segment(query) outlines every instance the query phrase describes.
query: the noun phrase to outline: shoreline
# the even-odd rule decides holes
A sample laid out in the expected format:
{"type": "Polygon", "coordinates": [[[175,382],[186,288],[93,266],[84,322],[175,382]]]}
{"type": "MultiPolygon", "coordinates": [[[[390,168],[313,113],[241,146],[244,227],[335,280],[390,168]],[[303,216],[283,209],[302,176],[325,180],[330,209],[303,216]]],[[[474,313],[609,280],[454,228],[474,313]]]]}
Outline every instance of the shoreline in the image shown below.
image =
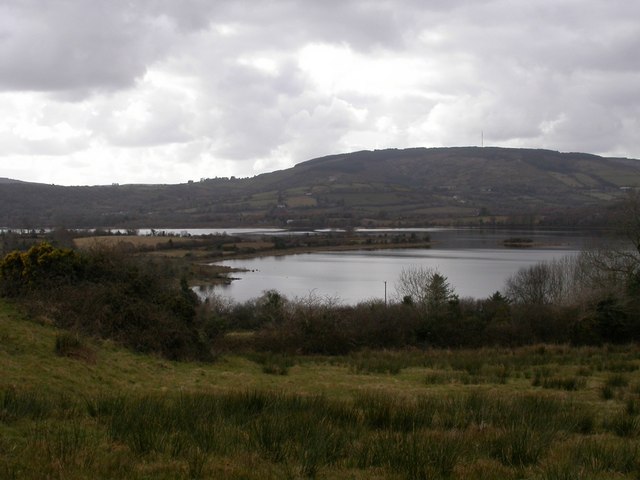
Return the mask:
{"type": "Polygon", "coordinates": [[[340,251],[352,251],[363,250],[367,251],[380,250],[387,250],[407,248],[423,248],[428,249],[432,247],[432,242],[412,242],[408,243],[368,244],[349,245],[305,246],[280,249],[271,249],[258,251],[250,253],[242,253],[225,255],[221,258],[217,259],[212,263],[214,264],[228,260],[248,259],[264,257],[275,257],[311,253],[333,252],[340,251]]]}
{"type": "Polygon", "coordinates": [[[379,250],[388,250],[404,248],[423,248],[427,249],[431,248],[431,242],[413,242],[411,243],[402,243],[367,245],[346,245],[320,246],[297,247],[282,249],[272,249],[250,253],[232,254],[216,259],[209,263],[198,262],[193,265],[200,268],[211,269],[212,278],[207,275],[201,276],[196,276],[191,281],[192,286],[227,285],[238,279],[228,276],[236,272],[245,272],[250,271],[249,269],[220,265],[220,263],[229,260],[242,260],[267,257],[280,257],[290,255],[295,255],[315,253],[364,250],[368,251],[379,250]]]}

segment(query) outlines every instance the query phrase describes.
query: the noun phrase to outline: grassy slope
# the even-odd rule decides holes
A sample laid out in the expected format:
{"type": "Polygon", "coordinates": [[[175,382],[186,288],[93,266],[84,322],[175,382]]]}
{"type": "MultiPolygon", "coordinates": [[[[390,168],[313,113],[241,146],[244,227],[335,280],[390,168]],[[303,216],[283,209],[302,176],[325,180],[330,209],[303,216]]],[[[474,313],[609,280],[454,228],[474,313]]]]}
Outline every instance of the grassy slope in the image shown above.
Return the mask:
{"type": "Polygon", "coordinates": [[[108,342],[88,342],[96,353],[96,362],[89,362],[55,355],[54,348],[56,337],[61,331],[51,326],[43,325],[27,320],[11,306],[0,301],[0,389],[8,387],[35,389],[46,393],[64,393],[81,396],[119,392],[142,392],[147,393],[171,391],[212,391],[246,389],[269,389],[307,393],[322,393],[332,396],[340,396],[364,388],[382,389],[387,388],[402,388],[406,393],[420,388],[421,378],[410,371],[398,377],[362,375],[350,373],[348,368],[324,363],[305,362],[292,368],[287,376],[265,375],[261,373],[262,366],[243,357],[226,356],[213,364],[181,363],[144,355],[137,355],[108,342]]]}
{"type": "MultiPolygon", "coordinates": [[[[0,388],[32,389],[51,394],[61,393],[81,396],[112,393],[204,392],[263,389],[294,393],[321,394],[328,397],[349,398],[363,391],[372,391],[410,396],[432,393],[461,393],[465,391],[483,389],[506,395],[532,390],[532,379],[538,362],[557,376],[571,377],[587,361],[592,364],[585,386],[571,396],[577,400],[593,404],[600,404],[600,390],[610,372],[606,367],[609,351],[601,348],[546,347],[545,356],[538,358],[533,354],[535,347],[511,350],[459,351],[432,351],[426,354],[415,352],[395,355],[390,352],[385,360],[373,355],[329,358],[304,357],[296,358],[286,375],[267,375],[260,364],[242,356],[224,355],[214,364],[174,362],[157,357],[133,353],[107,341],[84,340],[96,354],[95,362],[57,356],[54,352],[56,337],[61,331],[55,327],[28,320],[12,306],[0,300],[0,388]],[[486,376],[491,376],[504,365],[507,369],[507,382],[489,381],[483,377],[473,380],[478,364],[484,364],[486,376]],[[398,374],[376,373],[376,364],[385,362],[402,367],[398,374]],[[425,382],[425,376],[437,377],[433,382],[425,382]]],[[[640,387],[640,359],[640,346],[618,354],[612,361],[636,363],[632,378],[640,387]]]]}
{"type": "Polygon", "coordinates": [[[95,353],[95,362],[59,357],[53,352],[58,329],[27,320],[13,307],[0,301],[0,372],[0,447],[0,478],[82,478],[105,475],[112,478],[352,478],[488,478],[637,478],[640,468],[636,453],[640,448],[640,348],[600,348],[536,347],[514,350],[406,352],[365,352],[349,358],[294,358],[287,375],[267,375],[260,364],[240,356],[223,356],[216,364],[176,363],[153,357],[133,354],[109,343],[87,342],[95,353]],[[24,399],[42,403],[62,395],[73,400],[71,408],[53,399],[54,410],[41,416],[35,413],[14,414],[21,409],[7,402],[7,392],[25,393],[24,399]],[[259,397],[275,405],[256,414],[238,413],[231,404],[240,404],[240,410],[254,407],[250,391],[292,394],[293,402],[282,397],[259,397]],[[513,420],[502,420],[502,408],[512,409],[528,395],[551,407],[538,413],[517,411],[513,420]],[[192,419],[182,419],[183,405],[217,404],[214,410],[205,408],[192,419]],[[528,425],[518,415],[547,417],[551,420],[528,425]],[[118,403],[108,399],[123,398],[125,420],[118,419],[118,403]],[[84,402],[105,409],[106,413],[88,414],[84,402]],[[315,458],[316,449],[336,447],[339,453],[326,452],[315,458]],[[402,367],[398,374],[377,372],[390,366],[402,367]],[[403,414],[426,424],[406,425],[403,414]],[[146,416],[142,427],[131,427],[139,415],[146,416]],[[609,380],[611,394],[605,398],[602,391],[609,380]],[[431,407],[415,407],[425,397],[431,407]],[[203,421],[203,432],[189,425],[203,421]],[[244,397],[228,397],[233,392],[246,392],[244,397]],[[315,401],[312,394],[320,394],[327,400],[315,401]],[[388,424],[398,413],[399,425],[388,424]],[[582,434],[583,416],[588,433],[582,434]],[[214,433],[216,444],[209,444],[214,433]]]}

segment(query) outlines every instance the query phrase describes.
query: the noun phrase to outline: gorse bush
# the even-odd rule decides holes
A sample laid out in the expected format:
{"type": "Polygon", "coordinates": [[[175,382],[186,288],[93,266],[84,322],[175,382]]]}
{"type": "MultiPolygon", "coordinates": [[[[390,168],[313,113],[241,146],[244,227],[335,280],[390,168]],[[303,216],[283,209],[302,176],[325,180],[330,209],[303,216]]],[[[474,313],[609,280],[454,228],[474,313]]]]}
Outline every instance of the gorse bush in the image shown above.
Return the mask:
{"type": "Polygon", "coordinates": [[[83,258],[70,249],[54,248],[51,244],[44,242],[32,247],[26,252],[15,251],[8,254],[0,262],[0,292],[6,296],[17,296],[29,291],[47,287],[54,284],[70,284],[82,278],[86,272],[86,265],[83,258]]]}
{"type": "Polygon", "coordinates": [[[221,331],[207,310],[198,308],[199,301],[184,279],[177,285],[176,272],[164,265],[109,249],[98,249],[80,252],[56,248],[43,242],[24,253],[12,252],[0,262],[0,290],[3,294],[23,301],[33,314],[50,318],[59,326],[81,334],[112,339],[139,352],[155,352],[172,359],[193,359],[206,360],[211,358],[210,343],[221,331]]]}

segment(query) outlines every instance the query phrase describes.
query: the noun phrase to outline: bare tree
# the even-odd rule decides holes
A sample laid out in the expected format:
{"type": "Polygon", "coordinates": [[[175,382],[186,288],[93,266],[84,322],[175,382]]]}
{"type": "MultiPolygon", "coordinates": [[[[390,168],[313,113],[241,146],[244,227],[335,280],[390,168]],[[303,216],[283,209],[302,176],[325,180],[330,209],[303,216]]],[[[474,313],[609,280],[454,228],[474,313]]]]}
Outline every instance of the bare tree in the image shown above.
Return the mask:
{"type": "Polygon", "coordinates": [[[401,272],[395,287],[398,295],[403,301],[420,305],[428,309],[432,309],[443,305],[456,298],[454,290],[448,282],[446,277],[440,274],[437,270],[427,267],[414,267],[403,269],[401,272]]]}
{"type": "Polygon", "coordinates": [[[569,304],[576,303],[594,290],[598,289],[595,272],[590,260],[585,253],[575,256],[567,256],[547,262],[539,263],[530,267],[522,268],[507,280],[505,291],[506,296],[517,303],[541,305],[546,304],[569,304]]]}
{"type": "Polygon", "coordinates": [[[403,268],[399,276],[395,286],[396,292],[399,298],[406,302],[415,303],[423,303],[426,295],[425,287],[429,282],[436,270],[428,267],[412,267],[410,268],[403,268]]]}
{"type": "Polygon", "coordinates": [[[630,244],[629,250],[631,250],[636,264],[640,263],[640,191],[632,191],[628,195],[619,211],[619,218],[618,222],[620,230],[626,239],[630,244]]]}
{"type": "Polygon", "coordinates": [[[512,300],[517,303],[531,304],[538,305],[554,303],[558,288],[558,280],[549,264],[541,263],[529,267],[521,269],[515,274],[507,280],[506,289],[506,295],[512,300]]]}
{"type": "Polygon", "coordinates": [[[616,210],[612,220],[621,238],[605,247],[593,248],[585,250],[575,257],[538,265],[518,272],[507,281],[506,294],[516,302],[537,304],[554,303],[579,303],[589,298],[601,298],[606,295],[623,296],[631,284],[640,285],[640,191],[632,191],[616,210]]]}
{"type": "Polygon", "coordinates": [[[618,290],[625,287],[632,279],[640,277],[640,191],[635,191],[630,193],[623,203],[618,208],[613,222],[622,240],[609,246],[587,250],[582,254],[583,272],[586,281],[594,288],[602,290],[618,290]]]}

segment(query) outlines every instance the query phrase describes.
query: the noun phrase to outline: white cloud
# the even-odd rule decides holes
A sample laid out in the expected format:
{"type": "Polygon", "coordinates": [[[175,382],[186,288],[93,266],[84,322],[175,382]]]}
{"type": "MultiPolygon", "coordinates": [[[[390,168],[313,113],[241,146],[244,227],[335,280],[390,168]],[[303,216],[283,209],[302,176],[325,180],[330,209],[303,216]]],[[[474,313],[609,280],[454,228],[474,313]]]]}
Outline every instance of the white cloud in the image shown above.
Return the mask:
{"type": "Polygon", "coordinates": [[[359,0],[236,2],[145,0],[112,0],[48,2],[33,0],[6,0],[0,10],[0,175],[49,183],[176,182],[203,177],[246,176],[287,166],[320,155],[370,148],[479,144],[482,130],[487,144],[536,147],[640,157],[637,135],[640,112],[640,3],[621,0],[551,0],[415,1],[359,0]]]}

